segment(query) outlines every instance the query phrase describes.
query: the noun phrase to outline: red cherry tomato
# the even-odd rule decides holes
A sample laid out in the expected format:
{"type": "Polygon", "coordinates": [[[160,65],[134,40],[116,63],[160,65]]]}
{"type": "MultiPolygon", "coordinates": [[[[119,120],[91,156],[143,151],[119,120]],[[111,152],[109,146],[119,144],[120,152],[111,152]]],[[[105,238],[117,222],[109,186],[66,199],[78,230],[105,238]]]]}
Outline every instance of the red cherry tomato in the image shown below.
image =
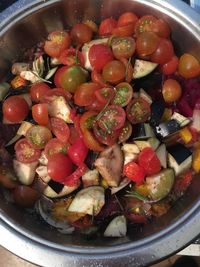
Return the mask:
{"type": "Polygon", "coordinates": [[[52,134],[50,130],[47,127],[38,125],[34,125],[27,131],[26,136],[27,139],[33,147],[37,149],[41,149],[45,147],[45,146],[51,138],[52,140],[52,134]]]}
{"type": "Polygon", "coordinates": [[[200,76],[200,64],[198,60],[192,55],[187,53],[185,53],[180,57],[178,67],[178,71],[181,76],[187,79],[189,78],[193,78],[198,76],[199,74],[200,76]]]}
{"type": "Polygon", "coordinates": [[[71,144],[75,143],[76,140],[80,137],[79,134],[79,133],[74,126],[70,125],[69,128],[70,132],[69,139],[68,141],[70,145],[71,144]]]}
{"type": "Polygon", "coordinates": [[[71,42],[71,41],[70,37],[68,33],[64,31],[55,31],[49,34],[44,46],[45,53],[51,57],[53,57],[58,58],[60,55],[62,51],[63,51],[70,46],[71,42]]]}
{"type": "Polygon", "coordinates": [[[117,25],[120,26],[124,26],[132,23],[134,26],[138,20],[138,19],[137,15],[132,12],[126,12],[122,14],[119,18],[117,22],[117,25]]]}
{"type": "Polygon", "coordinates": [[[92,102],[93,103],[85,108],[89,111],[100,111],[104,108],[105,104],[101,102],[97,99],[96,99],[92,102]]]}
{"type": "Polygon", "coordinates": [[[64,65],[71,66],[75,65],[79,65],[84,66],[84,58],[82,53],[76,49],[72,48],[70,48],[68,49],[63,51],[60,56],[59,59],[60,62],[64,65]]]}
{"type": "Polygon", "coordinates": [[[33,148],[29,142],[28,143],[27,139],[23,138],[24,139],[21,139],[16,143],[14,147],[16,155],[16,159],[21,162],[25,163],[29,163],[34,162],[38,160],[41,154],[41,151],[38,149],[33,148]]]}
{"type": "Polygon", "coordinates": [[[28,207],[32,207],[36,202],[39,199],[40,195],[37,191],[29,186],[23,185],[18,185],[13,191],[13,195],[14,201],[17,205],[28,208],[28,207]]]}
{"type": "Polygon", "coordinates": [[[153,22],[152,29],[152,31],[158,35],[160,37],[165,38],[169,38],[171,31],[169,26],[168,23],[161,19],[157,19],[157,20],[153,22]]]}
{"type": "Polygon", "coordinates": [[[55,98],[53,97],[59,96],[63,96],[67,102],[68,101],[72,98],[72,95],[67,91],[62,88],[55,88],[53,89],[52,89],[47,92],[44,95],[41,99],[41,102],[44,103],[49,103],[55,98]]]}
{"type": "Polygon", "coordinates": [[[157,48],[159,43],[159,38],[155,33],[151,32],[142,32],[138,37],[136,41],[136,50],[139,56],[144,56],[152,54],[157,48]]]}
{"type": "Polygon", "coordinates": [[[78,167],[72,174],[65,178],[66,179],[62,182],[66,185],[69,186],[76,186],[79,182],[80,178],[85,174],[88,169],[88,168],[84,163],[79,166],[78,167]]]}
{"type": "Polygon", "coordinates": [[[52,180],[62,183],[73,171],[73,166],[71,161],[68,156],[63,154],[64,153],[56,153],[49,158],[47,167],[48,173],[52,180]]]}
{"type": "Polygon", "coordinates": [[[47,144],[46,144],[44,152],[46,157],[48,158],[46,159],[48,159],[54,155],[55,154],[61,153],[66,154],[67,150],[67,146],[68,146],[67,144],[62,142],[58,139],[56,138],[51,139],[47,144]]]}
{"type": "Polygon", "coordinates": [[[148,147],[146,147],[140,152],[138,160],[139,164],[145,171],[147,175],[152,175],[158,173],[161,169],[161,165],[160,161],[155,152],[152,148],[148,147]]]}
{"type": "Polygon", "coordinates": [[[90,27],[83,23],[78,23],[73,26],[70,35],[71,33],[71,37],[75,45],[81,45],[90,41],[92,38],[93,33],[90,27]]]}
{"type": "Polygon", "coordinates": [[[136,36],[139,36],[141,33],[149,31],[152,31],[152,27],[153,23],[157,20],[156,17],[155,17],[151,15],[144,15],[146,16],[142,16],[137,22],[135,26],[135,30],[136,36]]]}
{"type": "Polygon", "coordinates": [[[104,20],[100,23],[99,30],[99,35],[102,36],[107,36],[112,34],[114,27],[115,29],[117,25],[117,21],[114,19],[112,18],[108,18],[104,20]]]}
{"type": "Polygon", "coordinates": [[[88,106],[92,104],[94,102],[95,98],[95,91],[99,89],[100,88],[99,84],[90,82],[88,83],[84,83],[79,86],[76,91],[74,95],[74,102],[76,105],[83,106],[88,106]]]}
{"type": "Polygon", "coordinates": [[[133,77],[133,67],[131,63],[128,59],[124,58],[120,58],[120,60],[124,65],[126,70],[125,73],[125,82],[126,82],[130,83],[133,77]]]}
{"type": "Polygon", "coordinates": [[[92,45],[92,46],[89,50],[89,60],[91,65],[93,69],[95,69],[99,71],[103,69],[103,68],[109,61],[113,60],[113,54],[111,49],[110,48],[107,44],[95,44],[97,45],[92,45]]]}
{"type": "Polygon", "coordinates": [[[174,55],[174,51],[173,46],[170,40],[166,39],[160,39],[160,41],[158,45],[156,50],[155,51],[151,56],[151,60],[154,62],[162,65],[170,61],[174,55]]]}
{"type": "Polygon", "coordinates": [[[42,82],[43,83],[37,83],[32,85],[30,91],[31,100],[36,103],[39,103],[44,95],[49,91],[52,89],[46,84],[42,82]]]}
{"type": "Polygon", "coordinates": [[[173,79],[167,79],[163,84],[162,91],[163,97],[166,103],[172,103],[179,100],[182,94],[182,89],[180,83],[173,79]]]}
{"type": "Polygon", "coordinates": [[[145,176],[145,172],[143,168],[136,163],[132,161],[126,164],[125,165],[123,169],[123,175],[124,175],[136,183],[140,183],[144,180],[145,176]]]}
{"type": "Polygon", "coordinates": [[[118,26],[114,29],[113,30],[113,35],[120,37],[129,37],[133,36],[134,32],[134,25],[135,24],[131,23],[123,26],[118,26]]]}
{"type": "Polygon", "coordinates": [[[179,60],[178,60],[177,56],[173,56],[170,61],[161,66],[161,72],[166,75],[169,75],[175,73],[177,69],[179,60]]]}
{"type": "Polygon", "coordinates": [[[54,76],[54,82],[57,88],[62,88],[61,81],[62,77],[68,68],[68,66],[64,66],[60,68],[56,71],[56,72],[54,76]]]}
{"type": "Polygon", "coordinates": [[[124,58],[128,59],[133,56],[133,55],[135,51],[136,44],[134,39],[130,37],[116,37],[111,41],[111,45],[113,53],[116,59],[119,59],[124,58]]]}
{"type": "Polygon", "coordinates": [[[29,112],[29,107],[27,103],[22,96],[9,96],[3,103],[3,108],[2,106],[3,112],[3,114],[4,118],[10,122],[15,123],[19,123],[26,118],[29,112]]]}
{"type": "Polygon", "coordinates": [[[108,103],[108,101],[111,101],[115,96],[115,92],[113,88],[109,87],[105,87],[100,89],[96,91],[95,90],[95,95],[98,101],[104,104],[108,103]]]}
{"type": "Polygon", "coordinates": [[[125,79],[126,71],[126,69],[123,63],[117,60],[114,60],[109,62],[104,66],[102,76],[104,80],[113,84],[117,84],[125,79]]]}
{"type": "Polygon", "coordinates": [[[51,118],[50,121],[51,126],[51,130],[53,133],[61,142],[66,143],[68,142],[70,134],[69,126],[65,123],[65,121],[60,118],[51,118]]]}
{"type": "Polygon", "coordinates": [[[72,162],[78,166],[84,162],[86,158],[88,153],[88,149],[85,145],[83,139],[79,138],[69,147],[68,151],[68,155],[72,161],[72,162]]]}
{"type": "Polygon", "coordinates": [[[40,125],[45,125],[43,126],[47,125],[49,120],[48,115],[48,105],[44,103],[45,104],[37,104],[33,106],[32,107],[32,115],[34,120],[40,125]]]}
{"type": "Polygon", "coordinates": [[[116,89],[115,97],[114,98],[112,102],[114,103],[112,104],[116,104],[121,106],[124,107],[130,102],[133,96],[133,90],[132,86],[128,83],[126,82],[122,82],[117,85],[115,89],[116,89]]]}
{"type": "Polygon", "coordinates": [[[99,85],[103,87],[107,87],[108,86],[105,81],[104,81],[101,73],[96,70],[93,70],[91,74],[91,79],[94,83],[98,83],[99,85]]]}

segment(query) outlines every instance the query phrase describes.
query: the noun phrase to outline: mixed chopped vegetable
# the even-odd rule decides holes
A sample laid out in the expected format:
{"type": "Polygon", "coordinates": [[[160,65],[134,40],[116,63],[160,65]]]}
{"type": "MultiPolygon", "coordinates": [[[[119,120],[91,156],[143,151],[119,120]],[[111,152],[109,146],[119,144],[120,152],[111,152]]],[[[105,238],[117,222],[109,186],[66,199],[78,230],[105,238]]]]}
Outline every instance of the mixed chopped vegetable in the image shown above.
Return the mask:
{"type": "Polygon", "coordinates": [[[13,64],[10,79],[0,84],[0,95],[2,114],[0,126],[0,185],[11,192],[14,203],[25,208],[33,208],[43,220],[66,235],[75,231],[87,235],[101,234],[107,237],[123,237],[134,224],[144,225],[154,218],[164,215],[175,202],[185,193],[195,174],[200,173],[200,63],[194,56],[186,52],[181,55],[176,54],[170,36],[171,32],[170,27],[163,19],[148,15],[139,17],[132,12],[125,12],[118,19],[110,18],[104,19],[98,26],[94,21],[79,22],[70,29],[51,32],[43,43],[39,44],[30,57],[13,64]]]}

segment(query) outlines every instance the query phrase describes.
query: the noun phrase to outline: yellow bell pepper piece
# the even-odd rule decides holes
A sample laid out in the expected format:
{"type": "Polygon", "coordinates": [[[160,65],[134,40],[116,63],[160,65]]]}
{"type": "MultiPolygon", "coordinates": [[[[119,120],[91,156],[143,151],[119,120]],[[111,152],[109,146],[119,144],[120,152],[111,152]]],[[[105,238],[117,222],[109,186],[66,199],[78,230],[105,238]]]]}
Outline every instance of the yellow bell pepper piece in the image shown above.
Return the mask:
{"type": "Polygon", "coordinates": [[[182,140],[185,144],[188,144],[192,139],[192,135],[189,129],[187,128],[189,127],[186,127],[182,129],[179,131],[179,134],[182,140]]]}
{"type": "Polygon", "coordinates": [[[192,166],[195,172],[198,173],[200,172],[200,149],[198,148],[199,149],[195,149],[193,153],[193,157],[192,166]]]}

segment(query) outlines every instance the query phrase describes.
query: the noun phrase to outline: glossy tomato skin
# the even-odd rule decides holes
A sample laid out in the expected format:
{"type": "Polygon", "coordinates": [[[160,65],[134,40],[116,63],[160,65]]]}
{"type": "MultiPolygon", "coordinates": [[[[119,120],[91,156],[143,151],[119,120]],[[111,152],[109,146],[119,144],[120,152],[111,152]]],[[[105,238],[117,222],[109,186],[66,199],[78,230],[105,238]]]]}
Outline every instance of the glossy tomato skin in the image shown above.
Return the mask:
{"type": "Polygon", "coordinates": [[[122,129],[120,129],[113,131],[108,132],[103,130],[103,129],[99,127],[98,123],[95,123],[93,127],[93,132],[96,139],[100,144],[102,144],[110,146],[116,143],[120,134],[121,130],[122,129]]]}
{"type": "Polygon", "coordinates": [[[55,31],[49,34],[47,39],[45,42],[44,49],[47,55],[48,55],[51,57],[53,57],[58,58],[60,55],[62,51],[63,51],[70,46],[71,42],[71,41],[70,37],[68,33],[64,31],[55,31]]]}
{"type": "Polygon", "coordinates": [[[146,122],[150,116],[151,113],[150,104],[146,102],[146,101],[141,98],[135,98],[129,103],[126,109],[126,112],[128,120],[133,124],[142,123],[142,122],[146,122]]]}
{"type": "Polygon", "coordinates": [[[34,148],[39,149],[43,149],[50,139],[52,139],[52,134],[50,130],[47,127],[38,125],[34,125],[27,131],[26,136],[27,139],[34,148]]]}
{"type": "Polygon", "coordinates": [[[55,154],[61,153],[66,154],[67,150],[67,146],[68,146],[67,144],[62,142],[58,139],[56,138],[54,138],[50,140],[49,141],[45,146],[44,152],[46,157],[48,158],[46,159],[48,159],[54,155],[55,154]]]}
{"type": "Polygon", "coordinates": [[[152,148],[148,147],[146,147],[140,152],[138,160],[139,164],[145,171],[146,175],[153,175],[157,173],[161,170],[161,165],[160,161],[157,156],[155,152],[152,148]]]}
{"type": "Polygon", "coordinates": [[[70,134],[69,126],[65,123],[65,121],[60,118],[51,118],[50,120],[51,130],[52,132],[61,142],[66,143],[68,142],[70,134]]]}
{"type": "Polygon", "coordinates": [[[177,56],[174,55],[169,62],[168,62],[161,66],[161,72],[166,75],[169,75],[175,73],[177,69],[179,60],[177,56]]]}
{"type": "Polygon", "coordinates": [[[78,166],[84,162],[87,156],[88,152],[88,148],[86,147],[82,138],[80,138],[76,140],[74,144],[69,147],[68,151],[68,155],[72,161],[72,162],[78,166]]]}
{"type": "Polygon", "coordinates": [[[117,60],[114,60],[109,62],[104,66],[102,76],[105,81],[110,83],[113,84],[117,84],[125,79],[126,69],[123,63],[117,60]]]}
{"type": "Polygon", "coordinates": [[[159,38],[155,33],[151,32],[142,32],[138,37],[136,41],[136,49],[139,56],[146,56],[150,55],[157,49],[159,42],[159,38]]]}
{"type": "Polygon", "coordinates": [[[100,88],[99,84],[91,82],[87,82],[89,83],[82,83],[77,89],[74,95],[74,102],[76,105],[83,106],[88,106],[92,104],[95,100],[95,92],[100,88]]]}
{"type": "Polygon", "coordinates": [[[82,164],[77,167],[77,168],[72,174],[65,178],[66,179],[62,182],[66,185],[69,186],[75,186],[79,184],[80,182],[80,178],[85,174],[88,169],[88,168],[83,162],[82,164]]]}
{"type": "Polygon", "coordinates": [[[59,61],[64,65],[68,66],[79,65],[84,66],[84,59],[83,54],[79,51],[73,48],[69,48],[69,49],[64,50],[61,54],[59,58],[59,61]]]}
{"type": "Polygon", "coordinates": [[[181,86],[179,82],[173,79],[168,79],[164,82],[162,90],[163,97],[166,103],[172,103],[179,100],[180,99],[182,94],[182,90],[181,86]]]}
{"type": "Polygon", "coordinates": [[[170,36],[171,31],[169,26],[167,22],[161,19],[157,19],[153,24],[152,31],[158,35],[160,37],[165,38],[169,38],[170,36]]]}
{"type": "Polygon", "coordinates": [[[67,101],[71,100],[72,96],[70,93],[62,88],[54,88],[46,92],[46,94],[42,97],[40,102],[42,103],[46,103],[49,104],[56,96],[60,96],[64,97],[66,101],[67,101]]]}
{"type": "Polygon", "coordinates": [[[142,183],[145,177],[145,172],[143,168],[139,165],[133,161],[132,161],[128,163],[124,166],[123,173],[124,175],[136,183],[140,184],[141,183],[142,183]]]}
{"type": "Polygon", "coordinates": [[[111,44],[113,53],[116,59],[125,58],[130,59],[128,58],[132,57],[135,51],[136,46],[135,41],[132,37],[116,37],[115,39],[114,37],[111,44]]]}
{"type": "Polygon", "coordinates": [[[63,75],[64,75],[68,68],[68,66],[64,66],[60,68],[59,67],[54,76],[54,84],[55,84],[57,88],[61,88],[62,87],[61,83],[61,79],[63,75]]]}
{"type": "Polygon", "coordinates": [[[117,25],[120,26],[124,26],[129,24],[133,24],[133,28],[134,26],[138,20],[138,16],[135,13],[131,12],[126,12],[124,13],[118,18],[117,25]]]}
{"type": "Polygon", "coordinates": [[[40,125],[46,126],[47,125],[49,121],[48,112],[48,105],[44,103],[42,104],[37,104],[33,106],[32,107],[32,115],[34,120],[40,125]]]}
{"type": "Polygon", "coordinates": [[[122,26],[118,26],[114,29],[113,30],[113,35],[120,37],[132,37],[134,33],[134,26],[131,22],[131,24],[129,24],[122,26]]]}
{"type": "Polygon", "coordinates": [[[109,85],[104,80],[102,76],[101,72],[97,71],[98,70],[93,70],[91,74],[91,78],[92,82],[97,83],[101,86],[103,87],[107,87],[109,85]]]}
{"type": "Polygon", "coordinates": [[[198,60],[192,55],[187,53],[185,53],[180,57],[178,67],[178,71],[181,76],[187,79],[197,77],[199,74],[200,76],[200,64],[198,60]]]}
{"type": "Polygon", "coordinates": [[[149,31],[152,31],[152,27],[153,23],[157,20],[156,17],[155,17],[151,15],[144,15],[146,16],[142,16],[137,22],[135,26],[135,30],[136,36],[139,36],[141,33],[149,31]]]}
{"type": "Polygon", "coordinates": [[[104,87],[100,89],[96,91],[95,90],[95,95],[97,99],[100,103],[105,104],[111,101],[115,96],[115,92],[113,88],[109,87],[104,87]]]}
{"type": "Polygon", "coordinates": [[[112,34],[114,27],[115,29],[117,25],[117,21],[115,19],[111,18],[108,18],[104,20],[100,23],[99,30],[99,35],[102,36],[108,36],[112,34]]]}
{"type": "Polygon", "coordinates": [[[20,185],[16,187],[13,192],[13,197],[16,204],[23,207],[28,208],[33,206],[39,198],[40,197],[39,192],[29,186],[24,185],[20,185]]]}
{"type": "Polygon", "coordinates": [[[92,38],[93,33],[90,27],[89,28],[86,24],[80,23],[78,23],[73,26],[70,34],[72,39],[73,43],[77,45],[81,45],[90,41],[92,38]]]}
{"type": "Polygon", "coordinates": [[[50,90],[52,89],[49,86],[43,82],[39,83],[37,83],[32,85],[30,91],[31,100],[36,103],[39,103],[44,95],[50,90]]]}
{"type": "Polygon", "coordinates": [[[56,153],[49,158],[47,167],[48,173],[48,174],[52,179],[53,180],[62,183],[68,175],[69,176],[73,171],[73,166],[71,161],[68,156],[63,154],[64,153],[56,153]]]}
{"type": "Polygon", "coordinates": [[[102,70],[103,68],[108,62],[113,60],[113,55],[112,51],[108,45],[106,44],[94,44],[89,50],[89,60],[92,67],[94,69],[98,71],[102,70]]]}
{"type": "Polygon", "coordinates": [[[170,61],[174,55],[174,51],[173,46],[170,40],[161,38],[156,50],[155,51],[151,56],[151,60],[154,62],[162,65],[170,61]]]}
{"type": "Polygon", "coordinates": [[[3,115],[5,119],[12,123],[19,123],[26,118],[29,112],[29,107],[27,103],[22,96],[9,96],[3,103],[3,108],[2,106],[3,111],[3,115]]]}

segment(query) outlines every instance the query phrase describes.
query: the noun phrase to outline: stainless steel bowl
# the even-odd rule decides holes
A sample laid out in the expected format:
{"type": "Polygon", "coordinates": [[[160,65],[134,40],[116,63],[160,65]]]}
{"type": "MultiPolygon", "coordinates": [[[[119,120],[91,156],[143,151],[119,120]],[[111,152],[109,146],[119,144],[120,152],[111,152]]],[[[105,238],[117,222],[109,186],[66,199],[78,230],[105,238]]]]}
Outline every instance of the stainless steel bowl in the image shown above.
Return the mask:
{"type": "MultiPolygon", "coordinates": [[[[70,236],[61,234],[37,219],[31,214],[9,203],[0,194],[0,225],[1,231],[0,244],[19,256],[42,266],[54,267],[59,266],[144,266],[176,252],[189,243],[199,234],[200,208],[200,177],[195,177],[193,183],[183,198],[165,215],[144,227],[142,231],[133,230],[126,238],[86,240],[83,236],[74,235],[70,236]]],[[[46,37],[48,32],[57,29],[65,28],[80,20],[87,18],[98,21],[109,16],[118,17],[123,11],[134,11],[139,15],[152,14],[168,21],[172,29],[172,38],[179,54],[186,50],[200,59],[200,16],[185,4],[178,0],[170,0],[166,1],[156,0],[70,0],[63,1],[59,0],[40,1],[20,0],[0,15],[0,74],[1,78],[5,77],[13,61],[23,56],[24,50],[46,37]]]]}

